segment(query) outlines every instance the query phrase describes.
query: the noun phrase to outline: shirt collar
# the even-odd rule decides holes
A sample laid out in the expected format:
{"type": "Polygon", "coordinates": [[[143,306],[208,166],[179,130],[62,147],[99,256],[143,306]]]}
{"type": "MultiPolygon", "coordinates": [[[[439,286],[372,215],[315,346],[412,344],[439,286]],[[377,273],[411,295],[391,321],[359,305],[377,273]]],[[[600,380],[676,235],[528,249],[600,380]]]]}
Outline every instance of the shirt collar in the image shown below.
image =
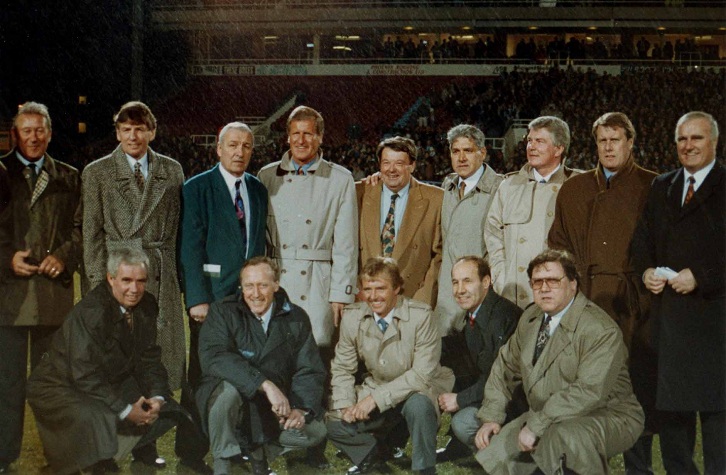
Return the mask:
{"type": "Polygon", "coordinates": [[[307,174],[309,169],[318,161],[320,156],[318,155],[312,160],[301,166],[291,157],[291,161],[293,168],[293,169],[296,173],[300,168],[307,174]]]}
{"type": "Polygon", "coordinates": [[[376,323],[378,323],[378,321],[382,319],[386,321],[389,325],[393,322],[393,317],[395,310],[395,306],[385,317],[381,317],[373,311],[374,320],[375,318],[376,323]]]}
{"type": "Polygon", "coordinates": [[[141,170],[145,177],[148,170],[148,151],[138,160],[131,156],[125,153],[124,154],[131,169],[134,171],[135,164],[138,163],[141,165],[141,170]]]}
{"type": "Polygon", "coordinates": [[[483,163],[476,172],[469,177],[465,179],[459,177],[459,181],[457,183],[457,187],[462,181],[466,184],[465,195],[475,188],[485,171],[485,167],[483,163]]]}
{"type": "Polygon", "coordinates": [[[685,187],[688,188],[688,177],[693,176],[695,180],[694,185],[694,190],[697,190],[703,182],[708,174],[713,168],[715,166],[716,160],[714,159],[711,163],[707,165],[703,168],[692,174],[684,169],[684,179],[685,187]]]}
{"type": "Polygon", "coordinates": [[[32,162],[28,160],[17,150],[16,151],[16,156],[21,162],[24,166],[29,166],[30,164],[34,164],[37,168],[35,173],[39,173],[43,166],[45,158],[45,155],[44,155],[34,162],[32,162]]]}
{"type": "Polygon", "coordinates": [[[552,335],[557,327],[558,327],[562,318],[567,312],[570,308],[574,302],[576,296],[571,300],[566,307],[556,314],[551,316],[550,323],[550,335],[552,335]]]}
{"type": "Polygon", "coordinates": [[[535,168],[532,168],[533,173],[535,180],[535,181],[540,182],[543,180],[547,183],[553,175],[561,168],[562,164],[560,163],[553,171],[546,176],[541,175],[535,168]]]}
{"type": "Polygon", "coordinates": [[[245,185],[244,173],[239,177],[233,175],[226,170],[220,163],[218,167],[223,178],[226,184],[229,189],[235,189],[235,184],[237,180],[242,180],[241,186],[245,185]]]}
{"type": "MultiPolygon", "coordinates": [[[[390,202],[391,196],[395,193],[387,188],[388,187],[384,184],[382,188],[382,194],[383,202],[390,202]]],[[[410,189],[410,182],[405,185],[402,189],[397,192],[395,192],[399,197],[398,199],[399,201],[406,197],[410,189]]]]}

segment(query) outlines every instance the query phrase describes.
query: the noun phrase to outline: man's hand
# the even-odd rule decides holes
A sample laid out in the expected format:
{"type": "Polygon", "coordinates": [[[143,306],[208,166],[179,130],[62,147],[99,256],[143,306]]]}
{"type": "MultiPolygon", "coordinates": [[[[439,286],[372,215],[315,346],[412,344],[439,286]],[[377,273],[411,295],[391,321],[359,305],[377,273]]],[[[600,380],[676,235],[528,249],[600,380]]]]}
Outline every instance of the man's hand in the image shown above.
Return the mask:
{"type": "Polygon", "coordinates": [[[457,393],[444,393],[438,396],[438,402],[440,409],[444,412],[452,413],[456,412],[460,409],[457,400],[457,393]]]}
{"type": "Polygon", "coordinates": [[[374,399],[369,395],[354,405],[341,410],[341,417],[345,422],[352,423],[369,419],[370,413],[377,407],[374,399]]]}
{"type": "Polygon", "coordinates": [[[475,437],[475,444],[478,449],[481,450],[489,446],[492,437],[500,432],[501,428],[500,424],[493,422],[485,422],[482,426],[478,431],[475,437]]]}
{"type": "MultiPolygon", "coordinates": [[[[150,425],[154,423],[158,418],[160,406],[154,411],[148,406],[150,401],[142,396],[131,406],[133,407],[125,419],[138,426],[150,425]]],[[[158,404],[161,401],[156,400],[158,404]]]]}
{"type": "Polygon", "coordinates": [[[57,258],[49,253],[41,263],[38,269],[38,274],[44,274],[51,278],[56,278],[65,270],[65,265],[63,261],[57,258]]]}
{"type": "Polygon", "coordinates": [[[275,384],[268,380],[265,380],[260,387],[265,394],[272,407],[273,412],[280,420],[280,422],[284,422],[284,420],[290,416],[291,409],[290,408],[289,400],[275,384]]]}
{"type": "Polygon", "coordinates": [[[343,309],[344,308],[346,304],[345,303],[335,302],[330,302],[333,314],[333,319],[335,327],[338,327],[340,323],[341,318],[343,309]]]}
{"type": "Polygon", "coordinates": [[[203,323],[205,320],[209,310],[209,303],[203,303],[194,306],[188,309],[188,314],[190,318],[199,323],[203,323]]]}
{"type": "Polygon", "coordinates": [[[644,273],[643,277],[643,281],[647,289],[656,295],[661,293],[664,289],[665,285],[668,281],[665,277],[655,276],[655,268],[648,268],[644,273]]]}
{"type": "Polygon", "coordinates": [[[526,425],[520,430],[518,438],[518,443],[519,449],[523,452],[531,452],[535,447],[538,441],[537,437],[526,425]]]}
{"type": "Polygon", "coordinates": [[[305,416],[303,412],[299,409],[292,409],[289,416],[285,421],[283,426],[284,430],[293,430],[291,429],[299,430],[303,430],[305,426],[305,416]]]}
{"type": "Polygon", "coordinates": [[[148,412],[159,415],[161,409],[165,403],[165,401],[161,399],[157,398],[149,398],[145,400],[145,401],[148,406],[148,412]]]}
{"type": "Polygon", "coordinates": [[[368,176],[361,181],[366,185],[372,186],[376,186],[380,180],[380,176],[381,176],[380,172],[377,172],[373,174],[368,176]]]}
{"type": "Polygon", "coordinates": [[[693,291],[697,287],[697,283],[690,268],[685,268],[679,272],[676,276],[669,280],[668,279],[668,283],[673,289],[673,290],[680,294],[687,294],[693,291]]]}
{"type": "Polygon", "coordinates": [[[29,249],[24,251],[17,251],[13,256],[11,262],[11,268],[17,276],[25,277],[29,277],[38,273],[39,266],[29,264],[25,262],[25,258],[29,257],[31,251],[29,249]]]}

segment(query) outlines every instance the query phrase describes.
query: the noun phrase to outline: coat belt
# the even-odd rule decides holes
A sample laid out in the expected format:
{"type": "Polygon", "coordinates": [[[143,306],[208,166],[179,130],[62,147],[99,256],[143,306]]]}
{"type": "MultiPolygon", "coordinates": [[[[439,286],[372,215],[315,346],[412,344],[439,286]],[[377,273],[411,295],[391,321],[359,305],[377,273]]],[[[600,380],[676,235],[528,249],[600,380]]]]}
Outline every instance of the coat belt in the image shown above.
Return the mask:
{"type": "Polygon", "coordinates": [[[332,259],[332,250],[328,249],[314,249],[292,248],[283,249],[277,248],[275,254],[275,258],[311,261],[321,261],[330,262],[332,259]]]}

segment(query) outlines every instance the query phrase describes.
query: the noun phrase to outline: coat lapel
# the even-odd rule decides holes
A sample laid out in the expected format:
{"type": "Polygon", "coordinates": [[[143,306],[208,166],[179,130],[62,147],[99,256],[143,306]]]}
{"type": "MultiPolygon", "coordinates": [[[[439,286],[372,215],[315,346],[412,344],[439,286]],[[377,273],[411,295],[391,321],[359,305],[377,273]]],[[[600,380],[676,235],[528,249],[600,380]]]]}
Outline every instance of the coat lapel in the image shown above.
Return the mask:
{"type": "MultiPolygon", "coordinates": [[[[267,216],[261,216],[260,212],[264,207],[262,201],[262,197],[259,193],[253,192],[254,188],[253,182],[254,178],[251,174],[245,173],[244,176],[248,197],[250,204],[250,234],[248,237],[247,252],[246,258],[251,258],[251,250],[255,248],[254,243],[249,241],[251,237],[260,237],[264,235],[267,216]]],[[[236,222],[236,215],[232,214],[232,215],[236,222]]]]}
{"type": "Polygon", "coordinates": [[[136,185],[134,177],[125,155],[120,145],[112,152],[112,161],[114,169],[108,180],[115,182],[109,186],[115,186],[118,193],[127,202],[127,206],[123,206],[121,203],[115,204],[116,209],[125,211],[127,216],[131,217],[132,229],[127,230],[128,234],[124,237],[130,237],[140,228],[137,226],[142,194],[136,185]]]}
{"type": "MultiPolygon", "coordinates": [[[[687,205],[681,207],[680,215],[679,217],[681,218],[695,211],[716,191],[719,186],[723,186],[722,181],[724,170],[717,162],[711,171],[707,175],[698,190],[694,193],[692,198],[687,205]]],[[[680,175],[681,191],[681,196],[685,185],[682,171],[677,175],[680,175]]]]}
{"type": "MultiPolygon", "coordinates": [[[[142,195],[134,183],[132,187],[138,191],[141,196],[140,205],[134,217],[133,233],[136,233],[146,222],[161,200],[167,188],[167,182],[169,178],[165,164],[151,148],[148,148],[148,155],[149,167],[146,184],[142,195]]],[[[131,177],[133,180],[133,175],[130,168],[126,163],[131,177]]]]}
{"type": "Polygon", "coordinates": [[[382,254],[382,247],[380,237],[380,208],[381,202],[382,184],[380,183],[374,187],[365,186],[365,190],[362,203],[361,212],[361,228],[364,232],[367,246],[371,251],[371,255],[378,256],[382,254]]]}
{"type": "MultiPolygon", "coordinates": [[[[241,234],[239,222],[235,213],[229,190],[219,168],[219,163],[211,170],[210,181],[214,203],[216,225],[220,224],[218,236],[223,237],[229,240],[231,249],[241,249],[241,234]]],[[[253,204],[250,202],[250,209],[254,211],[253,204]]]]}
{"type": "Polygon", "coordinates": [[[50,181],[51,177],[55,178],[56,172],[54,161],[46,153],[43,168],[40,172],[39,176],[32,194],[30,205],[31,209],[35,203],[36,203],[47,187],[50,181]]]}
{"type": "Polygon", "coordinates": [[[412,240],[416,233],[416,231],[425,217],[429,202],[421,194],[419,183],[413,178],[411,178],[411,185],[409,189],[409,195],[407,204],[395,243],[392,257],[398,260],[401,256],[409,247],[412,240]]]}

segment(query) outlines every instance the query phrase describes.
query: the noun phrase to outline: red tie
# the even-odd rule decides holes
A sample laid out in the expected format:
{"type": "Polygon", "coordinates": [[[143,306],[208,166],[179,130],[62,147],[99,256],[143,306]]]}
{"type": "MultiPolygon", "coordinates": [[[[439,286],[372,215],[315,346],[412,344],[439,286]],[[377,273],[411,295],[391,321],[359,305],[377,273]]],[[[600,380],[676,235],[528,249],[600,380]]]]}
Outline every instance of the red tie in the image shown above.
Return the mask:
{"type": "Polygon", "coordinates": [[[475,322],[475,316],[474,314],[470,312],[469,315],[469,324],[471,328],[474,328],[475,322]]]}
{"type": "Polygon", "coordinates": [[[694,187],[695,179],[692,175],[688,179],[689,184],[685,198],[683,204],[683,206],[687,205],[692,198],[695,192],[694,187]]]}

